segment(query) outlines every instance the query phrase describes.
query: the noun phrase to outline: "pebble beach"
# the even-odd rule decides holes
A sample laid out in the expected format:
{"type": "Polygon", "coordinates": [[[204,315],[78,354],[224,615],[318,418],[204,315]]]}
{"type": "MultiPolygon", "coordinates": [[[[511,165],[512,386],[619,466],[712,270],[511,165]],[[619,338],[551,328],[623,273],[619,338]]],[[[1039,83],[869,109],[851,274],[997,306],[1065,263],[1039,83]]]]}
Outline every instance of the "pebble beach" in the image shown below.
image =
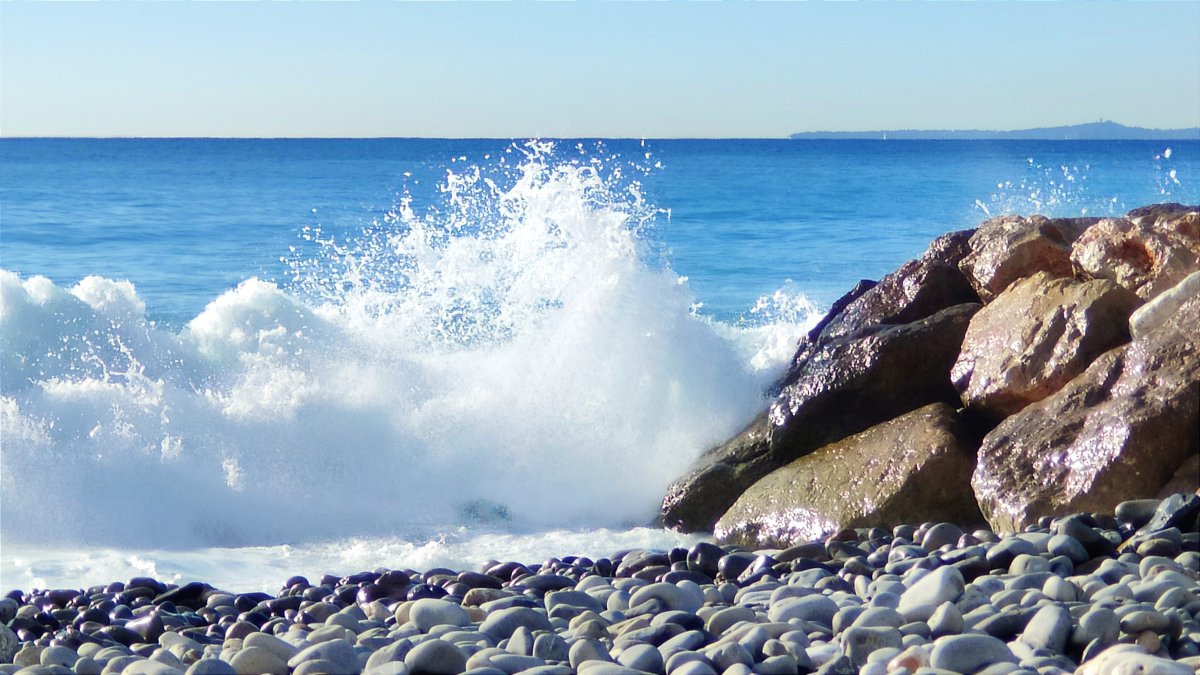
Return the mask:
{"type": "Polygon", "coordinates": [[[1200,671],[1200,537],[1195,530],[1200,496],[1180,494],[1165,499],[1122,502],[1113,514],[1078,514],[1041,520],[1021,533],[1004,535],[943,522],[844,531],[788,548],[752,551],[704,542],[671,550],[624,550],[598,560],[568,555],[543,561],[490,561],[475,570],[381,568],[346,576],[286,579],[277,594],[226,592],[199,581],[176,585],[142,577],[85,589],[13,590],[0,603],[0,673],[153,674],[168,675],[366,673],[401,675],[572,675],[790,675],[802,673],[878,675],[1125,673],[1184,675],[1200,671]]]}

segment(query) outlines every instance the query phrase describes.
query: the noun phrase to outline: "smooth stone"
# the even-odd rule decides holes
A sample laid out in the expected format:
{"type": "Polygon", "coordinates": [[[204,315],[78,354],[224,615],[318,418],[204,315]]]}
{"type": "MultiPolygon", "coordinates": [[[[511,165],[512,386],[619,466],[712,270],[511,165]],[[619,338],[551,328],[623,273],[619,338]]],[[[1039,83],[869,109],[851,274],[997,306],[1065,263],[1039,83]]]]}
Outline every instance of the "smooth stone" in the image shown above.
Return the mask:
{"type": "Polygon", "coordinates": [[[852,626],[841,634],[842,649],[846,656],[858,667],[865,665],[870,654],[880,648],[891,648],[900,649],[902,642],[902,636],[899,629],[885,626],[874,627],[852,626]]]}
{"type": "Polygon", "coordinates": [[[630,599],[630,606],[635,607],[649,599],[659,599],[668,609],[693,613],[703,605],[703,595],[698,586],[692,588],[682,585],[661,582],[650,584],[639,589],[633,593],[630,599]]]}
{"type": "Polygon", "coordinates": [[[706,619],[704,627],[708,632],[715,636],[719,636],[732,626],[741,621],[755,621],[757,616],[753,608],[742,606],[736,606],[719,609],[706,619]]]}
{"type": "Polygon", "coordinates": [[[827,627],[831,627],[833,618],[839,609],[836,603],[828,597],[821,595],[809,595],[801,597],[787,598],[771,605],[768,611],[768,619],[773,622],[786,623],[793,619],[815,622],[827,627]]]}
{"type": "Polygon", "coordinates": [[[440,639],[433,638],[424,640],[411,649],[404,657],[404,661],[410,672],[416,675],[457,675],[466,670],[467,656],[453,644],[440,639]]]}
{"type": "Polygon", "coordinates": [[[557,634],[543,633],[535,637],[532,649],[532,655],[545,661],[567,661],[569,657],[569,647],[565,640],[557,634]]]}
{"type": "Polygon", "coordinates": [[[259,647],[272,652],[286,662],[299,652],[299,648],[271,634],[260,632],[256,632],[247,636],[243,641],[243,648],[254,647],[259,647]]]}
{"type": "Polygon", "coordinates": [[[548,612],[560,604],[598,612],[604,611],[605,607],[599,600],[585,592],[576,590],[559,590],[547,594],[545,598],[545,606],[548,612]]]}
{"type": "Polygon", "coordinates": [[[568,662],[572,668],[579,669],[583,663],[591,661],[612,662],[612,658],[607,648],[601,641],[594,639],[578,639],[570,646],[568,662]]]}
{"type": "Polygon", "coordinates": [[[1007,570],[1010,565],[1017,555],[1024,554],[1036,555],[1038,551],[1035,545],[1023,539],[1012,536],[1003,539],[988,549],[985,557],[989,565],[994,569],[1003,569],[1007,570]]]}
{"type": "Polygon", "coordinates": [[[39,659],[40,665],[45,666],[52,666],[56,665],[63,666],[70,668],[75,664],[79,657],[76,651],[64,646],[56,646],[52,645],[43,650],[39,659]]]}
{"type": "Polygon", "coordinates": [[[553,626],[546,615],[531,608],[523,607],[512,607],[491,612],[481,624],[479,630],[497,641],[509,638],[518,627],[524,627],[532,631],[543,630],[553,630],[553,626]]]}
{"type": "Polygon", "coordinates": [[[1048,649],[1054,652],[1060,653],[1064,651],[1072,630],[1072,622],[1070,614],[1066,609],[1058,605],[1046,605],[1037,611],[1026,626],[1019,639],[1030,647],[1048,649]]]}
{"type": "Polygon", "coordinates": [[[122,675],[184,675],[185,671],[151,659],[139,659],[129,664],[121,671],[122,675]]]}
{"type": "Polygon", "coordinates": [[[711,665],[704,661],[688,661],[669,671],[669,675],[718,675],[711,665]]]}
{"type": "Polygon", "coordinates": [[[1111,646],[1083,664],[1075,675],[1195,675],[1195,670],[1190,666],[1148,654],[1141,646],[1133,644],[1120,644],[1111,646]]]}
{"type": "Polygon", "coordinates": [[[368,668],[363,671],[363,675],[408,675],[409,671],[406,665],[401,661],[390,661],[368,668]]]}
{"type": "Polygon", "coordinates": [[[926,621],[943,602],[953,602],[963,595],[965,584],[961,571],[951,566],[943,566],[929,572],[901,594],[899,606],[895,609],[908,621],[926,621]]]}
{"type": "Polygon", "coordinates": [[[957,605],[952,602],[948,601],[941,604],[927,620],[930,635],[935,638],[947,635],[959,634],[963,631],[964,625],[963,615],[957,605]]]}
{"type": "Polygon", "coordinates": [[[233,656],[230,663],[238,675],[288,675],[288,663],[274,652],[263,647],[252,647],[244,647],[233,656]]]}
{"type": "Polygon", "coordinates": [[[490,664],[495,667],[511,675],[518,672],[522,672],[532,668],[543,667],[547,665],[545,661],[532,656],[519,655],[503,653],[499,653],[489,657],[490,664]]]}
{"type": "Polygon", "coordinates": [[[886,627],[897,628],[904,623],[903,617],[894,609],[890,607],[871,606],[862,611],[853,621],[852,626],[865,627],[886,627]]]}
{"type": "Polygon", "coordinates": [[[963,534],[962,530],[958,526],[948,523],[939,523],[928,529],[920,544],[927,551],[932,552],[941,548],[942,546],[955,544],[963,534]]]}
{"type": "Polygon", "coordinates": [[[617,658],[618,663],[634,669],[652,673],[664,673],[664,663],[662,653],[654,646],[647,644],[641,644],[631,646],[623,650],[617,658]]]}
{"type": "Polygon", "coordinates": [[[979,634],[965,634],[939,638],[934,643],[929,662],[930,666],[960,673],[972,673],[986,666],[1000,662],[1018,662],[1006,643],[992,636],[979,634]]]}
{"type": "Polygon", "coordinates": [[[218,658],[212,658],[207,657],[199,659],[191,665],[186,672],[186,675],[237,675],[232,665],[218,658]]]}
{"type": "Polygon", "coordinates": [[[753,666],[752,671],[758,675],[797,675],[799,672],[799,664],[796,658],[790,655],[778,655],[765,658],[753,666]]]}
{"type": "Polygon", "coordinates": [[[467,625],[470,621],[467,611],[457,604],[445,600],[432,598],[424,598],[415,601],[409,609],[409,621],[423,633],[427,633],[433,627],[442,625],[461,626],[467,625]]]}
{"type": "Polygon", "coordinates": [[[306,661],[292,671],[292,675],[344,675],[347,671],[343,671],[339,665],[331,661],[324,659],[315,659],[306,661]]]}
{"type": "Polygon", "coordinates": [[[1150,631],[1157,633],[1165,632],[1170,627],[1170,621],[1165,615],[1156,611],[1141,610],[1129,612],[1120,618],[1120,627],[1123,632],[1134,634],[1150,631]]]}
{"type": "Polygon", "coordinates": [[[1098,640],[1103,644],[1112,644],[1116,641],[1120,633],[1120,619],[1112,610],[1105,607],[1093,607],[1082,615],[1074,627],[1070,639],[1070,644],[1077,648],[1082,648],[1094,641],[1098,640]]]}
{"type": "Polygon", "coordinates": [[[314,644],[300,651],[288,661],[289,668],[295,669],[305,662],[313,660],[324,660],[333,663],[342,672],[356,672],[359,668],[357,653],[349,642],[343,638],[336,638],[314,644]]]}

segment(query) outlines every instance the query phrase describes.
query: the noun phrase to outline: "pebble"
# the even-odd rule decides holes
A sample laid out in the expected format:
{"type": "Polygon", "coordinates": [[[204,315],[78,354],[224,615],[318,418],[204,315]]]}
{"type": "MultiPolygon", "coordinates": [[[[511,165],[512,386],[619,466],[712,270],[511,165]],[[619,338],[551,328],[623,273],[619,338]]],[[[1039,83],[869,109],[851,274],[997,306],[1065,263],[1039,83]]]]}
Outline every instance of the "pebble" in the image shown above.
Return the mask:
{"type": "Polygon", "coordinates": [[[718,675],[796,675],[808,673],[879,675],[966,673],[993,675],[1117,674],[1126,668],[1150,675],[1195,674],[1200,652],[1200,536],[1179,530],[1195,500],[1179,499],[1127,505],[1114,516],[1083,514],[1044,519],[1024,533],[1001,536],[944,522],[847,531],[783,550],[747,551],[705,543],[667,552],[635,549],[597,560],[569,556],[536,564],[491,561],[476,572],[380,570],[350,576],[287,580],[279,595],[225,593],[201,584],[167,585],[148,578],[84,590],[17,591],[0,600],[0,673],[41,672],[218,675],[261,673],[365,672],[386,675],[718,675]]]}

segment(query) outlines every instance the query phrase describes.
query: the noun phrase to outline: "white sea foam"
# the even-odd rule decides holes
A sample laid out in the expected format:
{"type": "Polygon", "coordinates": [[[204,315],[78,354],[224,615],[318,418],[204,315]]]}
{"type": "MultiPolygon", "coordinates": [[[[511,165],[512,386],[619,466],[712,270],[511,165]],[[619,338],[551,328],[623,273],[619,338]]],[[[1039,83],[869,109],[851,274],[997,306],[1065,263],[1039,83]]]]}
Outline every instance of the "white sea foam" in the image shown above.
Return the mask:
{"type": "MultiPolygon", "coordinates": [[[[761,405],[762,396],[817,313],[794,289],[764,300],[759,323],[731,328],[694,315],[688,285],[650,255],[640,233],[656,212],[642,201],[636,181],[595,160],[554,161],[546,147],[534,146],[511,153],[515,160],[496,171],[456,167],[443,184],[443,202],[416,214],[407,199],[356,238],[340,241],[314,228],[292,263],[294,276],[286,286],[251,278],[217,298],[178,333],[154,325],[131,283],[88,276],[72,288],[0,271],[0,444],[5,585],[48,578],[37,566],[16,564],[14,551],[65,551],[57,569],[107,571],[147,557],[130,551],[262,547],[262,565],[289,545],[310,555],[314,568],[342,549],[347,538],[413,548],[417,568],[427,542],[459,535],[459,561],[485,541],[453,529],[481,521],[496,532],[535,532],[560,528],[618,527],[594,543],[640,537],[623,529],[651,521],[664,489],[703,449],[735,432],[761,405]],[[88,554],[71,564],[71,547],[87,547],[88,554]]],[[[273,567],[252,583],[280,582],[273,567]]],[[[527,535],[528,542],[552,542],[552,535],[527,535]]]]}

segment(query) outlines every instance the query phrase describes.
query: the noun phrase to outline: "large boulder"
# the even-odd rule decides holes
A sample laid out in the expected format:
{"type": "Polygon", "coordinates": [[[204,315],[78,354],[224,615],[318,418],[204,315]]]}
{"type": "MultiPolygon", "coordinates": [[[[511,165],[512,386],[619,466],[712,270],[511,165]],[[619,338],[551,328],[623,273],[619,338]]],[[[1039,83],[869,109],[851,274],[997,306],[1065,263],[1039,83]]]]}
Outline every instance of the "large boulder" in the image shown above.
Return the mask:
{"type": "Polygon", "coordinates": [[[785,547],[849,527],[891,526],[898,522],[947,521],[969,524],[983,521],[968,483],[974,466],[974,445],[961,429],[952,407],[936,402],[819,449],[769,474],[748,488],[715,525],[716,538],[750,548],[785,547]]]}
{"type": "Polygon", "coordinates": [[[1072,243],[1089,227],[1098,222],[1096,218],[1050,219],[1040,215],[1027,218],[1017,216],[1001,216],[984,222],[969,239],[970,251],[958,265],[984,302],[990,302],[1013,282],[1041,271],[1060,277],[1072,276],[1073,271],[1071,260],[1072,243]]]}
{"type": "Polygon", "coordinates": [[[1100,354],[1129,340],[1129,315],[1140,302],[1136,295],[1109,280],[1078,281],[1071,278],[1057,278],[1045,272],[1039,272],[1012,284],[973,317],[964,338],[961,352],[951,371],[952,379],[966,407],[997,419],[1010,415],[1056,391],[1084,370],[1100,354]]]}
{"type": "Polygon", "coordinates": [[[972,482],[979,505],[992,527],[998,531],[1018,531],[1041,515],[1091,511],[1110,511],[1123,500],[1154,497],[1190,455],[1200,452],[1200,346],[1197,328],[1200,324],[1200,294],[1194,294],[1175,312],[1125,346],[1106,352],[1060,391],[1010,417],[984,438],[972,482]]]}
{"type": "Polygon", "coordinates": [[[1127,218],[1101,220],[1082,233],[1072,246],[1071,260],[1077,271],[1088,278],[1112,280],[1144,299],[1151,299],[1164,290],[1178,284],[1184,277],[1200,268],[1200,207],[1171,204],[1133,210],[1127,218]]]}
{"type": "Polygon", "coordinates": [[[957,394],[948,377],[971,316],[981,307],[977,304],[965,303],[952,306],[923,319],[900,325],[879,324],[858,335],[819,342],[793,370],[793,375],[765,411],[735,438],[705,453],[687,474],[675,482],[668,490],[661,510],[666,525],[688,531],[709,530],[744,490],[771,471],[815,449],[932,402],[957,402],[957,394]]]}

